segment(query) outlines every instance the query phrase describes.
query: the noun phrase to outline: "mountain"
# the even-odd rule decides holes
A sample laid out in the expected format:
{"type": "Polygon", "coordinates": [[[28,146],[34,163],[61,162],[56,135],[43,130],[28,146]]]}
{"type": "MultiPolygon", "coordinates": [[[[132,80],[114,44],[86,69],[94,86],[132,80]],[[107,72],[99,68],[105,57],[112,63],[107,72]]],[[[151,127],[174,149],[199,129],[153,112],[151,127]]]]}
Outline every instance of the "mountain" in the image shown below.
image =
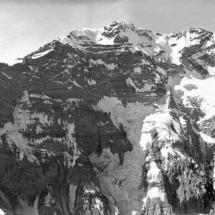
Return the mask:
{"type": "Polygon", "coordinates": [[[0,70],[0,208],[10,215],[166,215],[186,215],[215,214],[215,201],[214,164],[215,136],[215,35],[203,29],[192,28],[186,31],[164,35],[136,27],[132,24],[117,21],[98,30],[88,29],[76,30],[47,44],[25,57],[23,62],[10,66],[1,62],[0,70]]]}

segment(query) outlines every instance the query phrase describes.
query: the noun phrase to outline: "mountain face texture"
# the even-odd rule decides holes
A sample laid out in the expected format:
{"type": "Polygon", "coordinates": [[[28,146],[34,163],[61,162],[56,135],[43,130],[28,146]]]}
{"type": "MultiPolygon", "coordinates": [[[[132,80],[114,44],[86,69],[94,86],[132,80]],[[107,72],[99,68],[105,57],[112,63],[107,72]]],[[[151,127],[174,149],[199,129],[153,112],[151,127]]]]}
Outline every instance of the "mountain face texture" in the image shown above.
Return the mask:
{"type": "Polygon", "coordinates": [[[163,35],[122,22],[115,22],[99,30],[88,29],[76,30],[47,44],[24,58],[23,62],[10,66],[0,63],[0,207],[7,215],[192,215],[215,214],[215,103],[215,34],[201,29],[194,29],[163,35]]]}

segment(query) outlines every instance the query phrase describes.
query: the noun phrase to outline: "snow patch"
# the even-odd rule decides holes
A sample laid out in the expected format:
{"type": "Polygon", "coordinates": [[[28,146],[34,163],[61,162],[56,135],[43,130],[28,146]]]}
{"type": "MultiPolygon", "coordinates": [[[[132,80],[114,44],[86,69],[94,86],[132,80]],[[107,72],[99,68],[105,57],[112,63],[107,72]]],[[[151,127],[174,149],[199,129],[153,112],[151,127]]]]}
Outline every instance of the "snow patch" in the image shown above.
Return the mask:
{"type": "Polygon", "coordinates": [[[208,68],[207,69],[209,74],[211,75],[215,75],[215,67],[208,66],[208,68]]]}
{"type": "Polygon", "coordinates": [[[6,73],[3,72],[1,73],[9,79],[13,79],[11,77],[6,74],[6,73]]]}
{"type": "Polygon", "coordinates": [[[174,155],[175,155],[175,153],[172,147],[170,146],[165,146],[167,147],[163,147],[161,150],[161,154],[163,158],[168,158],[169,156],[169,154],[174,155]]]}
{"type": "Polygon", "coordinates": [[[134,73],[142,74],[141,73],[141,68],[140,67],[136,67],[135,69],[134,67],[134,73]]]}
{"type": "Polygon", "coordinates": [[[150,91],[151,89],[151,85],[146,83],[145,82],[144,88],[139,89],[137,86],[136,88],[136,86],[131,78],[130,77],[126,79],[126,83],[129,87],[130,86],[134,87],[135,91],[139,93],[140,92],[150,91]]]}
{"type": "Polygon", "coordinates": [[[1,208],[0,211],[0,215],[6,215],[6,214],[1,208]]]}
{"type": "Polygon", "coordinates": [[[101,30],[99,30],[95,38],[96,43],[102,45],[114,45],[114,41],[115,37],[109,38],[102,35],[103,29],[101,30]]]}
{"type": "Polygon", "coordinates": [[[199,133],[204,142],[211,144],[215,144],[215,138],[213,138],[201,132],[199,133]]]}
{"type": "Polygon", "coordinates": [[[37,59],[42,57],[53,51],[53,49],[51,49],[49,50],[35,54],[32,56],[30,57],[33,59],[37,59]]]}
{"type": "Polygon", "coordinates": [[[144,205],[143,206],[143,210],[146,205],[148,199],[151,199],[158,198],[162,201],[166,200],[165,199],[165,193],[158,187],[153,187],[149,188],[149,189],[146,196],[143,200],[144,205]]]}
{"type": "Polygon", "coordinates": [[[147,146],[151,146],[154,135],[158,134],[158,140],[169,141],[174,141],[174,142],[179,140],[180,127],[179,123],[174,120],[168,112],[164,113],[160,113],[152,114],[146,117],[143,122],[142,130],[141,139],[139,143],[143,150],[144,151],[149,147],[147,146]],[[174,127],[175,131],[171,128],[174,127]]]}
{"type": "Polygon", "coordinates": [[[80,87],[82,87],[74,80],[72,81],[75,86],[80,87]]]}
{"type": "Polygon", "coordinates": [[[192,108],[200,108],[200,109],[205,115],[204,117],[200,119],[198,123],[207,119],[209,119],[214,116],[215,116],[215,96],[214,98],[215,92],[215,77],[210,77],[206,79],[198,79],[191,76],[189,77],[185,77],[181,80],[180,84],[175,86],[175,90],[178,91],[178,90],[183,92],[184,93],[182,97],[181,98],[183,103],[185,107],[192,108]],[[184,87],[188,85],[194,85],[197,87],[194,89],[190,90],[184,87]]]}
{"type": "Polygon", "coordinates": [[[95,60],[91,59],[89,61],[90,64],[103,65],[105,65],[108,70],[115,70],[113,69],[117,66],[113,63],[111,64],[106,64],[105,62],[100,59],[95,60]]]}
{"type": "Polygon", "coordinates": [[[96,44],[105,45],[114,45],[114,41],[115,37],[106,37],[103,35],[104,29],[104,28],[97,29],[83,28],[81,29],[75,30],[71,32],[69,36],[62,36],[58,38],[58,42],[59,41],[64,44],[67,44],[74,47],[80,49],[84,47],[80,46],[83,44],[84,39],[80,40],[76,37],[81,37],[85,36],[87,41],[90,42],[92,42],[96,44]]]}
{"type": "Polygon", "coordinates": [[[77,146],[76,139],[74,136],[75,132],[75,124],[73,123],[68,123],[67,128],[67,144],[68,148],[73,148],[73,153],[74,153],[72,161],[72,162],[71,164],[69,160],[67,165],[70,167],[75,165],[76,161],[80,155],[81,154],[77,146]]]}
{"type": "Polygon", "coordinates": [[[155,182],[159,182],[160,180],[161,175],[160,174],[161,172],[157,165],[153,160],[150,164],[150,168],[147,174],[148,182],[150,183],[155,182]]]}
{"type": "Polygon", "coordinates": [[[80,86],[75,80],[71,80],[70,78],[71,83],[73,83],[73,85],[69,87],[67,87],[67,89],[71,90],[73,86],[75,86],[81,88],[83,86],[80,86]]]}
{"type": "Polygon", "coordinates": [[[52,98],[45,95],[37,94],[30,94],[29,97],[32,98],[37,98],[45,100],[54,100],[52,98]]]}
{"type": "Polygon", "coordinates": [[[78,102],[82,101],[82,99],[74,98],[70,98],[65,101],[70,102],[80,103],[78,102]]]}
{"type": "Polygon", "coordinates": [[[27,120],[26,118],[25,124],[34,123],[30,121],[34,120],[32,121],[39,119],[39,120],[42,125],[46,125],[51,126],[49,125],[53,124],[53,120],[46,115],[45,113],[37,113],[35,112],[30,115],[29,113],[29,117],[27,114],[27,120]]]}
{"type": "Polygon", "coordinates": [[[199,44],[200,40],[199,36],[198,34],[194,32],[195,33],[190,33],[190,31],[185,31],[187,32],[182,32],[182,34],[180,37],[174,36],[176,35],[171,35],[168,41],[169,45],[169,46],[172,51],[170,54],[170,55],[172,59],[172,63],[177,64],[175,65],[179,65],[181,64],[180,60],[181,54],[182,56],[181,52],[185,47],[189,47],[193,45],[199,44]]]}
{"type": "Polygon", "coordinates": [[[91,85],[91,86],[96,84],[96,81],[92,79],[87,79],[89,85],[91,85]]]}
{"type": "Polygon", "coordinates": [[[179,65],[181,64],[180,59],[181,55],[180,51],[186,46],[186,43],[183,37],[181,39],[177,41],[176,38],[173,38],[168,41],[169,43],[170,48],[171,46],[172,52],[171,51],[170,55],[172,59],[172,63],[177,64],[175,65],[179,65]],[[175,46],[172,46],[173,45],[175,46]]]}
{"type": "MultiPolygon", "coordinates": [[[[102,209],[103,205],[102,201],[99,198],[95,198],[95,202],[96,204],[94,205],[94,208],[96,208],[98,212],[97,212],[99,214],[99,212],[104,212],[100,210],[102,209]]],[[[95,213],[96,213],[96,210],[95,213]]],[[[95,210],[95,209],[94,209],[95,210]]]]}
{"type": "Polygon", "coordinates": [[[117,105],[122,104],[120,100],[115,97],[110,97],[104,96],[104,98],[100,100],[96,106],[94,106],[95,111],[96,110],[100,110],[109,114],[110,114],[111,119],[113,123],[116,127],[119,127],[116,122],[114,113],[114,109],[117,105]]]}
{"type": "Polygon", "coordinates": [[[54,204],[54,200],[53,200],[51,195],[49,191],[47,195],[45,198],[44,205],[48,207],[50,207],[53,202],[54,204]]]}
{"type": "Polygon", "coordinates": [[[76,48],[81,49],[82,48],[79,44],[77,40],[72,37],[73,38],[70,38],[66,36],[62,36],[58,38],[58,41],[65,45],[68,44],[68,45],[73,47],[76,48]]]}
{"type": "Polygon", "coordinates": [[[140,212],[136,211],[132,211],[131,214],[132,215],[140,215],[140,212]]]}
{"type": "Polygon", "coordinates": [[[33,155],[32,154],[32,148],[28,146],[27,140],[25,139],[19,131],[19,127],[15,124],[10,123],[6,123],[4,126],[4,128],[0,128],[0,135],[5,134],[7,134],[7,137],[8,143],[11,147],[14,143],[20,150],[20,160],[24,159],[23,158],[23,153],[28,157],[29,161],[34,162],[32,161],[36,161],[36,157],[33,155]]]}

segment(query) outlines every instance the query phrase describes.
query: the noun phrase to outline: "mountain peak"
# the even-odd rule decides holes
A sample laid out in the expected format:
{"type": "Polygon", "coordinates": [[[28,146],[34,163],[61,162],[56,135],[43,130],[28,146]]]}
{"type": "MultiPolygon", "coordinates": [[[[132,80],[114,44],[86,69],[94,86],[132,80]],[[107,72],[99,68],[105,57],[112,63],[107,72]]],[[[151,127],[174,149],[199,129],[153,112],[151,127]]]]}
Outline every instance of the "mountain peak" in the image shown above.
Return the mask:
{"type": "Polygon", "coordinates": [[[118,28],[116,27],[130,28],[137,28],[133,23],[129,23],[124,21],[119,20],[115,20],[117,21],[113,21],[110,25],[106,26],[109,27],[107,26],[118,28]]]}
{"type": "MultiPolygon", "coordinates": [[[[12,66],[0,65],[0,182],[0,206],[9,214],[35,215],[72,214],[120,214],[127,215],[142,214],[146,215],[199,214],[208,214],[213,207],[215,196],[215,183],[212,184],[215,177],[214,157],[215,145],[215,96],[215,43],[213,35],[201,29],[193,29],[169,35],[160,35],[121,21],[116,21],[100,29],[78,29],[47,44],[25,58],[23,63],[12,66]]],[[[214,210],[209,214],[215,214],[214,210]]]]}

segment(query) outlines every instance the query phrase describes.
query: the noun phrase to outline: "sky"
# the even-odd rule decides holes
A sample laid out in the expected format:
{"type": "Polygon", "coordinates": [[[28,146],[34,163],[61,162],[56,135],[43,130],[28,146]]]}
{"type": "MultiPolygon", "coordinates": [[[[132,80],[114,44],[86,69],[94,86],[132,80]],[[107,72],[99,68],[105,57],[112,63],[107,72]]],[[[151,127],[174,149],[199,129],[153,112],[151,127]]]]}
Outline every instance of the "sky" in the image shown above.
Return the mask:
{"type": "Polygon", "coordinates": [[[111,23],[115,20],[120,20],[135,24],[137,26],[157,32],[162,33],[168,33],[185,30],[191,27],[200,27],[210,31],[215,32],[215,18],[214,14],[215,4],[215,0],[36,0],[18,0],[14,1],[10,0],[0,0],[0,62],[13,63],[14,59],[24,56],[60,36],[65,35],[74,29],[81,28],[100,28],[111,23]]]}

